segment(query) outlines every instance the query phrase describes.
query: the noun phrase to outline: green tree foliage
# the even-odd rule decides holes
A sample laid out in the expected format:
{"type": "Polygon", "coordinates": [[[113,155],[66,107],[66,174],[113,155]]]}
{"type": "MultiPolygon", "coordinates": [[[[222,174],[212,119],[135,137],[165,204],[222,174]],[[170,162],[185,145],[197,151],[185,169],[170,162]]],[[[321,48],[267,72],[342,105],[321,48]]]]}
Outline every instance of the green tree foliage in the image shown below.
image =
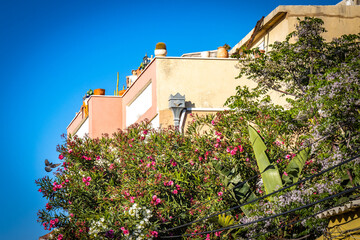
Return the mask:
{"type": "MultiPolygon", "coordinates": [[[[227,102],[229,106],[235,109],[247,109],[246,105],[250,102],[250,109],[265,111],[271,114],[272,109],[267,106],[263,107],[262,101],[269,100],[263,96],[270,91],[276,91],[287,97],[289,103],[286,110],[280,110],[281,117],[286,119],[288,130],[293,131],[301,132],[315,140],[327,138],[326,144],[334,144],[332,151],[343,155],[342,159],[346,158],[359,152],[360,104],[360,86],[359,82],[360,72],[360,34],[347,35],[334,39],[330,42],[326,42],[320,34],[326,31],[322,26],[323,20],[314,18],[304,18],[296,27],[296,31],[288,35],[284,42],[274,42],[268,54],[262,54],[257,58],[253,58],[254,54],[260,54],[257,49],[245,51],[246,55],[240,60],[240,76],[245,75],[259,84],[250,94],[247,88],[239,88],[236,96],[231,97],[227,102]]],[[[278,109],[278,105],[272,107],[278,109]]],[[[276,110],[275,115],[280,113],[276,110]]]]}

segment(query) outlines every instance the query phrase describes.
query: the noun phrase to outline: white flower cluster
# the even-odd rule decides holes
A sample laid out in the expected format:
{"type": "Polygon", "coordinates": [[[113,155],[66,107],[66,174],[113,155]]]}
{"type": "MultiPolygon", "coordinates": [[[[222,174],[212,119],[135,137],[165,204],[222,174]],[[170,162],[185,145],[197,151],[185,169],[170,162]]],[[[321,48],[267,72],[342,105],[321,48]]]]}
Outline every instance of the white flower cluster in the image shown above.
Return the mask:
{"type": "Polygon", "coordinates": [[[108,167],[109,163],[109,161],[105,159],[101,158],[99,159],[94,161],[94,164],[97,166],[104,167],[108,167]]]}
{"type": "Polygon", "coordinates": [[[91,225],[89,229],[89,233],[90,235],[94,235],[96,236],[99,232],[104,231],[105,231],[109,228],[104,224],[104,218],[102,218],[98,221],[94,221],[94,219],[91,223],[91,225]]]}
{"type": "Polygon", "coordinates": [[[135,239],[140,240],[145,239],[146,236],[145,235],[143,232],[143,231],[148,224],[149,226],[149,220],[152,216],[151,210],[150,210],[145,207],[140,207],[135,203],[129,210],[129,215],[136,218],[136,219],[140,220],[138,224],[136,225],[135,229],[129,239],[135,239]]]}

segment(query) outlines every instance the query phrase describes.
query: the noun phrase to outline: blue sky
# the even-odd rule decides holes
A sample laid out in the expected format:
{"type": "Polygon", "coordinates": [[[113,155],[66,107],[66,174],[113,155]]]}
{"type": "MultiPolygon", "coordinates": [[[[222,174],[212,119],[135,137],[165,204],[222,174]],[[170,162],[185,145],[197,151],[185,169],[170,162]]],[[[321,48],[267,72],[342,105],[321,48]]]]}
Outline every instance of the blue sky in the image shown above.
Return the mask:
{"type": "Polygon", "coordinates": [[[46,175],[44,168],[44,158],[58,163],[56,145],[64,143],[60,135],[66,132],[66,128],[82,104],[82,97],[88,89],[105,88],[107,94],[112,94],[116,84],[116,72],[120,74],[121,85],[125,83],[125,76],[130,74],[131,69],[136,69],[140,64],[145,53],[152,55],[156,43],[161,41],[167,44],[168,56],[180,56],[184,53],[216,49],[226,43],[233,46],[252,29],[260,18],[268,14],[279,5],[333,5],[341,0],[247,1],[232,0],[210,1],[154,1],[72,0],[0,0],[0,78],[4,88],[0,93],[1,158],[1,196],[0,239],[35,239],[47,233],[36,221],[37,210],[44,207],[46,202],[37,191],[34,181],[46,175]]]}

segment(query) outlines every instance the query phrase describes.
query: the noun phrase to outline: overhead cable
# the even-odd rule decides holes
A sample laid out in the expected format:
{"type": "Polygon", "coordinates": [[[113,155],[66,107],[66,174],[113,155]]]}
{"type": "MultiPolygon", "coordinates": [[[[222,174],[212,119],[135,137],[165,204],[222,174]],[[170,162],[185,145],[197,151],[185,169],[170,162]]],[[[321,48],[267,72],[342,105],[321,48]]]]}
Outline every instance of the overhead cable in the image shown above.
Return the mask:
{"type": "Polygon", "coordinates": [[[314,178],[334,169],[338,167],[354,160],[360,157],[360,155],[358,155],[354,157],[340,163],[324,170],[316,174],[310,176],[304,179],[290,185],[286,187],[284,187],[269,194],[267,194],[263,196],[248,202],[241,204],[220,212],[218,213],[212,214],[197,220],[168,229],[159,232],[166,232],[180,228],[191,225],[198,222],[214,217],[219,215],[239,208],[266,198],[273,195],[290,188],[294,186],[314,178]]]}
{"type": "Polygon", "coordinates": [[[197,233],[187,234],[172,236],[161,236],[162,239],[172,238],[189,237],[204,234],[208,234],[226,230],[243,227],[249,225],[264,221],[275,218],[281,216],[310,207],[333,198],[349,193],[356,190],[360,188],[360,186],[356,186],[354,187],[338,193],[319,200],[315,202],[296,208],[289,210],[288,211],[273,215],[250,222],[246,223],[233,225],[214,230],[201,232],[197,233]]]}

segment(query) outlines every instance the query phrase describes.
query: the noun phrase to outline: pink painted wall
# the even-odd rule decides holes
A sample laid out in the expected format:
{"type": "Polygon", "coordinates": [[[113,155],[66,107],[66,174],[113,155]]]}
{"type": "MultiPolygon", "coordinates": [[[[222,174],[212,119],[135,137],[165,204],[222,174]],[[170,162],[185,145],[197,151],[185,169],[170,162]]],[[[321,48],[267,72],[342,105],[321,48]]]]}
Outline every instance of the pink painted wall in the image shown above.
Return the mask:
{"type": "Polygon", "coordinates": [[[78,127],[82,121],[85,117],[84,109],[83,111],[79,112],[71,122],[67,128],[67,132],[68,136],[69,134],[73,135],[75,130],[77,130],[78,127]]]}
{"type": "Polygon", "coordinates": [[[150,120],[156,116],[157,112],[157,105],[156,82],[156,60],[155,58],[141,74],[138,78],[130,87],[125,93],[122,97],[123,100],[122,105],[122,129],[126,129],[126,106],[130,104],[141,92],[147,86],[149,82],[152,82],[152,106],[135,122],[140,122],[146,119],[146,118],[150,120]]]}
{"type": "MultiPolygon", "coordinates": [[[[136,121],[139,122],[145,120],[146,118],[150,120],[156,116],[157,112],[156,76],[156,67],[155,60],[151,62],[147,68],[121,97],[115,96],[101,96],[95,95],[91,96],[88,103],[89,113],[89,138],[99,138],[106,133],[111,135],[119,130],[117,129],[126,129],[126,106],[136,99],[136,98],[147,85],[151,82],[152,84],[152,106],[136,121]]],[[[85,117],[85,113],[80,113],[72,120],[67,129],[67,133],[73,134],[85,117]]]]}
{"type": "Polygon", "coordinates": [[[115,96],[91,96],[88,103],[89,107],[89,138],[98,138],[102,137],[102,134],[106,133],[111,136],[113,133],[117,132],[120,127],[121,129],[122,123],[122,98],[115,96]]]}

